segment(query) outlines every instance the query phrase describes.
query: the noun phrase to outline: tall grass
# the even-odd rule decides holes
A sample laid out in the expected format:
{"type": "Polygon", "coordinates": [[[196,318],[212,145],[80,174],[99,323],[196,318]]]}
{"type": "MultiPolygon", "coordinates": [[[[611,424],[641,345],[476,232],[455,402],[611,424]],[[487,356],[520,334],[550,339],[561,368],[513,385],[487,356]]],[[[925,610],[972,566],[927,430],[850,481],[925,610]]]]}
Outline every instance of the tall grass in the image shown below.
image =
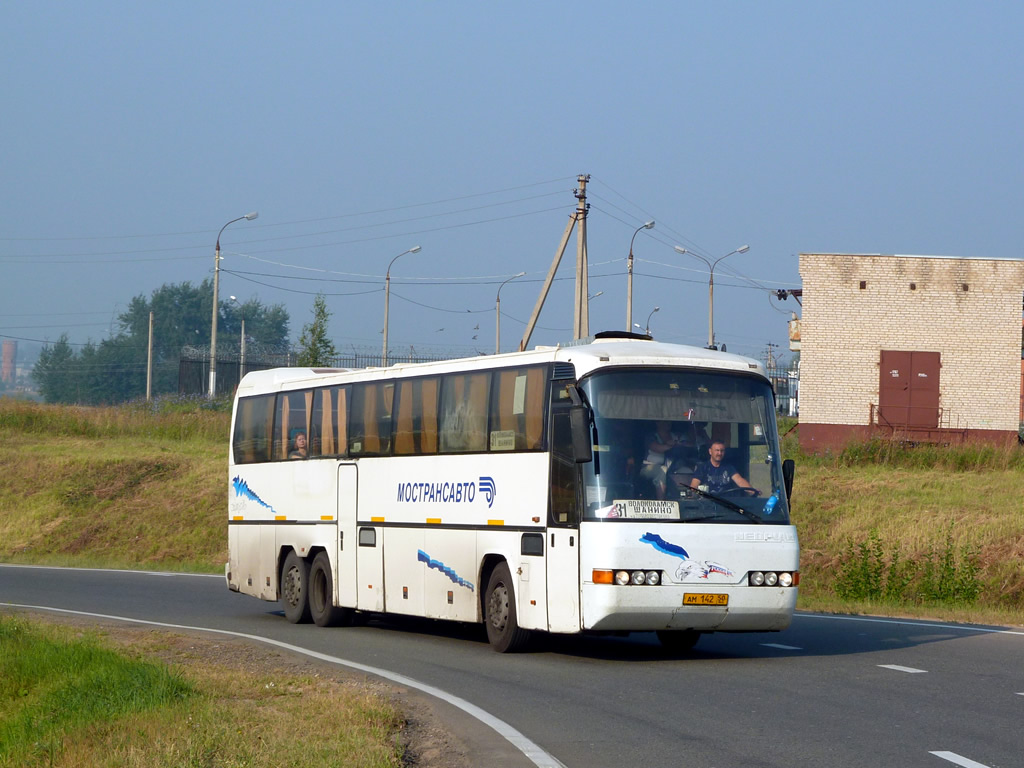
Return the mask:
{"type": "Polygon", "coordinates": [[[34,435],[93,438],[128,437],[163,439],[174,441],[219,441],[226,445],[229,431],[231,401],[224,398],[213,400],[191,397],[161,397],[148,402],[143,400],[117,406],[81,406],[47,405],[9,398],[0,398],[0,430],[9,429],[34,435]]]}

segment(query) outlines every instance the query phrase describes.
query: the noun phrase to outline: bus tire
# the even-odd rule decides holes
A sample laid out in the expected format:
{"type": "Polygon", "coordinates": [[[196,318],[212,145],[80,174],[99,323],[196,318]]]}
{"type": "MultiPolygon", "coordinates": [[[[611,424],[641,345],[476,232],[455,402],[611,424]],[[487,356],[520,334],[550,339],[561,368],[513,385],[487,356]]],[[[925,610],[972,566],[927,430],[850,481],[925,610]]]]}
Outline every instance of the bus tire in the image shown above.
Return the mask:
{"type": "Polygon", "coordinates": [[[518,624],[514,586],[507,563],[502,562],[491,573],[485,594],[484,619],[488,640],[494,651],[503,653],[520,651],[525,647],[531,636],[531,631],[520,628],[518,624]]]}
{"type": "Polygon", "coordinates": [[[286,557],[282,570],[281,585],[281,600],[287,620],[293,624],[308,623],[311,617],[308,597],[309,585],[309,564],[292,550],[286,557]]]}
{"type": "Polygon", "coordinates": [[[325,552],[321,552],[316,555],[310,570],[309,583],[309,605],[312,619],[317,626],[326,627],[347,625],[351,624],[352,610],[333,605],[333,597],[334,593],[332,571],[329,555],[325,552]]]}
{"type": "Polygon", "coordinates": [[[677,653],[686,653],[693,649],[700,638],[701,633],[695,630],[659,630],[656,633],[661,644],[666,651],[677,653]]]}

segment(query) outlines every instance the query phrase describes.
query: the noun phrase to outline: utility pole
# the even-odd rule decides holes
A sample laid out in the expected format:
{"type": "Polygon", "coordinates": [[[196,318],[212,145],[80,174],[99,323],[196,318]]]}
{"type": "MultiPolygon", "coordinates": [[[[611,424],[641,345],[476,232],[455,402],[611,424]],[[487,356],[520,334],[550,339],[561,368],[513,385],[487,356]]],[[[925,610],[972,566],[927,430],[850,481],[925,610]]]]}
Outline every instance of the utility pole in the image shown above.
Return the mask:
{"type": "Polygon", "coordinates": [[[577,206],[570,217],[535,306],[519,345],[519,351],[525,350],[528,345],[574,226],[579,222],[580,228],[577,234],[577,264],[575,290],[574,334],[577,339],[589,334],[587,275],[586,217],[589,206],[586,202],[586,185],[590,178],[589,174],[579,174],[578,179],[579,188],[573,193],[577,199],[577,206]]]}
{"type": "Polygon", "coordinates": [[[770,378],[773,378],[776,374],[776,358],[773,350],[779,346],[772,342],[768,342],[765,352],[765,364],[767,372],[770,378]]]}
{"type": "Polygon", "coordinates": [[[586,201],[586,185],[591,177],[587,174],[578,176],[579,189],[575,194],[577,200],[576,219],[579,224],[577,232],[577,256],[575,290],[574,339],[580,339],[589,335],[588,269],[586,227],[586,219],[589,206],[586,201]]]}

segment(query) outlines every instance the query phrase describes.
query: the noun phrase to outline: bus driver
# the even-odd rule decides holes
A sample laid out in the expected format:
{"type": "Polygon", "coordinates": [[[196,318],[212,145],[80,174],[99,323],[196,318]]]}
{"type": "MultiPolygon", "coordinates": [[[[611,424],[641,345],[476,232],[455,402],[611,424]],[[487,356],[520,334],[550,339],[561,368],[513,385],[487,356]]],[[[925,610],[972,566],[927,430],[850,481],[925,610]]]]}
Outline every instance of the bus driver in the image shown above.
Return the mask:
{"type": "Polygon", "coordinates": [[[689,487],[717,494],[735,487],[750,488],[756,496],[758,493],[733,465],[724,463],[726,449],[723,441],[713,441],[708,448],[709,460],[700,463],[695,467],[694,475],[689,487]]]}

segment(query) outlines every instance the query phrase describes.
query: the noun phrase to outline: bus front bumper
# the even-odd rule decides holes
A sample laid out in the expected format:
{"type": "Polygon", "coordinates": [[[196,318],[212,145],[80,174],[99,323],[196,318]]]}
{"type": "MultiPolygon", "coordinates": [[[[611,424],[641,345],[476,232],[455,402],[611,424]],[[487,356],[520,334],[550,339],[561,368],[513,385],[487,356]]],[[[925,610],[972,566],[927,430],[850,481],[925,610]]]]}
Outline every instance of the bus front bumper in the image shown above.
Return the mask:
{"type": "Polygon", "coordinates": [[[597,584],[584,584],[582,599],[583,629],[599,631],[652,631],[668,629],[677,630],[691,629],[701,631],[777,631],[788,628],[795,610],[798,590],[794,587],[704,586],[695,584],[663,586],[624,586],[597,584]],[[703,597],[727,595],[727,605],[691,604],[693,600],[721,600],[721,597],[703,597]],[[702,597],[687,599],[686,595],[698,595],[702,597]]]}

